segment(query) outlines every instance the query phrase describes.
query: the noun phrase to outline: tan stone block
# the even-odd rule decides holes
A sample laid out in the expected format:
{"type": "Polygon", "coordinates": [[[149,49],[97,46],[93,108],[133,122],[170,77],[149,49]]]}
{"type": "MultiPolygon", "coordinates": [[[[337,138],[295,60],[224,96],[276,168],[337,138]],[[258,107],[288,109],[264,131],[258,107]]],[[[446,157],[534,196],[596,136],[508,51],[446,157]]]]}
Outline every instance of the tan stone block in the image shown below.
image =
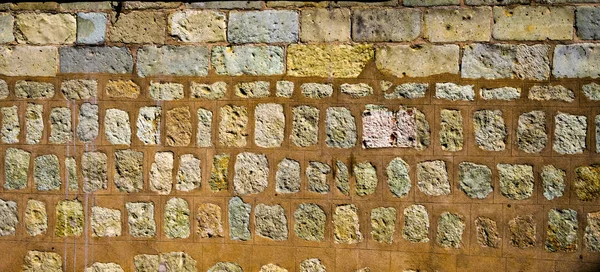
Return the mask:
{"type": "Polygon", "coordinates": [[[491,34],[491,7],[479,7],[477,8],[441,9],[430,9],[426,11],[424,19],[425,25],[425,38],[432,42],[478,41],[489,41],[491,34]]]}
{"type": "Polygon", "coordinates": [[[301,14],[301,28],[300,39],[305,42],[318,41],[349,41],[351,32],[350,21],[350,9],[304,9],[301,14]]]}
{"type": "Polygon", "coordinates": [[[113,42],[130,43],[154,43],[161,44],[165,42],[166,36],[166,30],[167,22],[165,13],[159,12],[134,11],[130,13],[121,13],[117,21],[116,14],[113,14],[112,19],[112,25],[109,30],[108,39],[113,42]]]}
{"type": "Polygon", "coordinates": [[[323,44],[315,45],[309,45],[293,44],[288,47],[287,54],[287,71],[288,75],[305,77],[309,76],[326,77],[349,78],[357,77],[365,67],[367,62],[372,59],[374,55],[373,46],[369,44],[345,45],[327,45],[323,44]]]}
{"type": "Polygon", "coordinates": [[[385,74],[389,74],[399,77],[425,77],[440,74],[458,74],[459,70],[459,49],[458,45],[419,45],[415,46],[403,45],[395,45],[377,48],[376,59],[377,68],[385,74]]]}
{"type": "Polygon", "coordinates": [[[494,21],[493,30],[493,38],[501,40],[569,40],[573,38],[574,24],[574,8],[565,6],[561,7],[550,7],[540,6],[534,7],[522,6],[518,6],[514,8],[500,7],[494,7],[493,12],[494,21]]]}
{"type": "Polygon", "coordinates": [[[55,76],[57,72],[58,56],[58,51],[56,47],[46,46],[1,46],[0,51],[0,74],[8,76],[55,76]]]}
{"type": "Polygon", "coordinates": [[[74,16],[70,14],[49,14],[23,13],[16,15],[16,38],[19,43],[39,44],[71,44],[75,42],[76,36],[76,20],[74,16]]]}

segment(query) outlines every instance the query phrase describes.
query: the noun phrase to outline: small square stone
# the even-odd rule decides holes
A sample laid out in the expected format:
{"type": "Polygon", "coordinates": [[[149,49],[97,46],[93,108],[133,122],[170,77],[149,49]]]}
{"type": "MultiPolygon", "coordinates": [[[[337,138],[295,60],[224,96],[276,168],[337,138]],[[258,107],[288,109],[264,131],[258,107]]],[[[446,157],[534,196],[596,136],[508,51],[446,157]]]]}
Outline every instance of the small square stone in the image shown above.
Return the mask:
{"type": "Polygon", "coordinates": [[[104,43],[106,37],[107,15],[103,13],[87,13],[79,12],[77,15],[77,43],[84,44],[99,44],[104,43]]]}

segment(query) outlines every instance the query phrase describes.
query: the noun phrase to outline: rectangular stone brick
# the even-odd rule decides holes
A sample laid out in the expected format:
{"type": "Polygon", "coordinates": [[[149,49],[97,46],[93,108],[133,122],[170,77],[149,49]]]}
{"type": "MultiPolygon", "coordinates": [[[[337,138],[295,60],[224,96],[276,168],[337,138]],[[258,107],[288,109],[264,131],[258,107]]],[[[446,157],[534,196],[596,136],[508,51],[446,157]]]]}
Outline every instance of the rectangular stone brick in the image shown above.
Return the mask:
{"type": "Polygon", "coordinates": [[[212,48],[211,65],[215,69],[217,74],[234,76],[243,75],[275,75],[284,73],[284,51],[283,47],[273,46],[216,46],[212,48]]]}
{"type": "Polygon", "coordinates": [[[42,44],[71,44],[75,42],[76,36],[76,20],[74,16],[70,14],[47,14],[43,13],[39,14],[33,13],[21,13],[16,16],[16,27],[17,41],[20,43],[25,43],[41,45],[42,44]]]}
{"type": "Polygon", "coordinates": [[[562,78],[568,77],[571,78],[580,78],[587,77],[596,78],[600,77],[600,45],[588,43],[582,43],[584,44],[556,45],[554,52],[553,69],[552,73],[555,77],[562,78]]]}
{"type": "Polygon", "coordinates": [[[217,42],[226,40],[226,13],[209,10],[196,11],[192,10],[186,10],[184,11],[176,12],[171,16],[171,35],[178,37],[181,41],[188,42],[217,42]]]}
{"type": "Polygon", "coordinates": [[[204,2],[193,2],[186,5],[191,8],[215,9],[261,9],[263,6],[263,1],[206,1],[204,2]]]}
{"type": "Polygon", "coordinates": [[[378,69],[385,74],[389,74],[398,77],[425,77],[440,74],[458,74],[459,70],[459,49],[458,45],[431,45],[430,44],[413,46],[405,45],[400,45],[386,46],[377,48],[376,57],[376,64],[378,69]]]}
{"type": "Polygon", "coordinates": [[[430,9],[425,12],[424,22],[425,26],[425,30],[424,34],[425,38],[432,42],[445,42],[468,41],[489,41],[491,34],[491,27],[490,23],[491,15],[491,8],[487,7],[479,7],[477,8],[443,9],[430,9]]]}
{"type": "Polygon", "coordinates": [[[522,4],[529,4],[531,0],[465,0],[465,4],[470,5],[503,5],[522,4]]]}
{"type": "Polygon", "coordinates": [[[60,73],[111,73],[118,74],[131,73],[133,69],[133,58],[130,51],[125,47],[60,47],[60,73]]]}
{"type": "Polygon", "coordinates": [[[0,74],[8,76],[55,76],[57,72],[58,56],[58,51],[56,47],[46,46],[0,46],[0,74]]]}
{"type": "Polygon", "coordinates": [[[492,79],[511,78],[533,80],[544,80],[549,78],[550,69],[549,62],[549,46],[545,45],[531,45],[497,44],[472,44],[464,47],[461,69],[461,76],[464,78],[479,78],[492,79]]]}
{"type": "Polygon", "coordinates": [[[403,0],[402,3],[406,6],[443,6],[454,5],[458,5],[460,4],[460,0],[403,0]]]}
{"type": "Polygon", "coordinates": [[[514,8],[500,7],[494,7],[493,12],[494,19],[493,32],[493,38],[501,40],[569,40],[573,38],[574,10],[572,7],[544,7],[540,6],[536,7],[518,6],[514,8]]]}
{"type": "Polygon", "coordinates": [[[256,11],[240,12],[234,11],[229,14],[228,29],[228,40],[232,43],[279,43],[277,42],[290,43],[297,42],[299,30],[298,15],[297,11],[285,10],[266,10],[262,11],[256,11]]]}
{"type": "Polygon", "coordinates": [[[11,14],[7,13],[0,13],[0,43],[9,43],[14,41],[15,39],[13,32],[14,18],[11,14]]]}
{"type": "Polygon", "coordinates": [[[165,13],[160,12],[134,11],[129,13],[119,13],[118,21],[116,18],[116,13],[112,13],[111,24],[108,34],[109,41],[123,43],[149,43],[162,44],[165,42],[167,33],[167,17],[165,13]]]}
{"type": "Polygon", "coordinates": [[[304,42],[315,42],[324,41],[328,42],[333,41],[349,41],[350,39],[351,26],[350,21],[350,9],[303,9],[301,15],[301,28],[300,39],[304,42]]]}
{"type": "Polygon", "coordinates": [[[152,46],[145,46],[139,49],[137,53],[137,74],[142,77],[161,75],[192,76],[206,76],[208,73],[208,67],[209,49],[205,46],[152,46]]]}
{"type": "Polygon", "coordinates": [[[368,61],[372,59],[374,54],[372,45],[368,44],[346,45],[329,45],[321,44],[311,45],[291,44],[287,50],[287,74],[293,76],[308,77],[306,76],[327,77],[348,78],[357,77],[362,71],[368,61]]]}
{"type": "Polygon", "coordinates": [[[416,39],[419,35],[421,31],[421,20],[422,14],[420,10],[416,9],[358,9],[354,11],[352,19],[352,37],[354,41],[368,41],[372,42],[383,41],[410,41],[416,39]]]}
{"type": "Polygon", "coordinates": [[[97,2],[73,2],[61,3],[60,5],[60,9],[64,11],[67,10],[72,11],[76,10],[93,11],[104,10],[108,10],[112,9],[111,1],[101,1],[97,2]]]}
{"type": "Polygon", "coordinates": [[[597,22],[600,22],[600,7],[596,6],[594,7],[586,6],[577,7],[576,16],[576,22],[577,36],[582,39],[592,40],[596,40],[600,39],[600,24],[597,22]]]}

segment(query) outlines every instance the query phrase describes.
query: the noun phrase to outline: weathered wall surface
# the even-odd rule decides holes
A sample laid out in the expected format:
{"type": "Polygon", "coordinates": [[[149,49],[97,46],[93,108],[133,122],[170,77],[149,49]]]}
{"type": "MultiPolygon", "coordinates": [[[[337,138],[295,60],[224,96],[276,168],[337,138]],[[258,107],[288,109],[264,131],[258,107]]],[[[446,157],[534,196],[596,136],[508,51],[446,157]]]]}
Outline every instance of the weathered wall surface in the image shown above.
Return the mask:
{"type": "Polygon", "coordinates": [[[166,2],[14,3],[0,5],[0,238],[0,271],[195,271],[521,271],[597,271],[600,267],[600,45],[600,2],[593,0],[395,0],[367,2],[339,1],[300,2],[292,1],[166,2]]]}

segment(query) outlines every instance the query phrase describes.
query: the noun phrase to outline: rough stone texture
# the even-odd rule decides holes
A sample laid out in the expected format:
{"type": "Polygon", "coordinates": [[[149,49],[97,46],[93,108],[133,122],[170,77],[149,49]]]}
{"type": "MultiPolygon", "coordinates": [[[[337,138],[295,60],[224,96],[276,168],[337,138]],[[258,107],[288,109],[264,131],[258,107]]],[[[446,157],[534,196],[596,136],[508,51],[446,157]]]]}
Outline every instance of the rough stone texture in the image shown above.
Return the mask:
{"type": "Polygon", "coordinates": [[[584,236],[584,240],[585,246],[588,251],[595,252],[600,252],[600,212],[594,212],[590,213],[587,213],[586,219],[587,223],[585,230],[584,236]]]}
{"type": "Polygon", "coordinates": [[[582,86],[581,89],[584,95],[588,100],[593,101],[599,101],[600,99],[600,84],[594,83],[590,83],[582,86]]]}
{"type": "Polygon", "coordinates": [[[88,267],[83,271],[85,272],[124,272],[124,271],[121,266],[115,263],[102,263],[96,262],[91,265],[93,266],[88,267]]]}
{"type": "Polygon", "coordinates": [[[229,262],[218,262],[210,268],[209,268],[207,272],[243,272],[243,270],[237,263],[229,262]]]}
{"type": "Polygon", "coordinates": [[[174,156],[173,152],[168,151],[164,152],[156,152],[154,156],[154,161],[151,166],[150,173],[150,179],[149,177],[151,191],[156,192],[162,195],[166,195],[170,194],[172,188],[173,176],[174,160],[174,156]]]}
{"type": "Polygon", "coordinates": [[[293,116],[293,122],[292,127],[291,140],[296,146],[305,147],[316,145],[318,143],[319,123],[319,109],[315,107],[306,105],[303,105],[292,108],[293,116]]]}
{"type": "Polygon", "coordinates": [[[128,213],[128,217],[129,233],[132,237],[154,237],[156,234],[156,223],[154,217],[154,202],[127,202],[125,205],[128,213]]]}
{"type": "Polygon", "coordinates": [[[266,104],[258,104],[255,108],[255,117],[254,140],[257,146],[266,148],[273,147],[280,147],[284,139],[285,119],[283,104],[268,103],[266,104]]]}
{"type": "Polygon", "coordinates": [[[321,265],[321,260],[317,258],[313,258],[309,259],[306,259],[300,262],[299,272],[327,272],[326,268],[322,263],[321,265]]]}
{"type": "Polygon", "coordinates": [[[431,143],[431,130],[428,122],[423,112],[419,111],[416,107],[414,109],[416,128],[416,139],[414,148],[417,150],[425,150],[431,143]]]}
{"type": "Polygon", "coordinates": [[[340,86],[341,92],[341,93],[349,95],[352,98],[358,98],[365,97],[369,96],[373,94],[373,88],[367,84],[365,83],[351,84],[345,83],[340,86]]]}
{"type": "Polygon", "coordinates": [[[59,161],[57,156],[52,154],[47,155],[41,155],[36,157],[34,161],[34,170],[33,168],[34,183],[38,191],[46,191],[59,190],[61,186],[60,170],[59,161]]]}
{"type": "Polygon", "coordinates": [[[490,24],[491,14],[491,7],[477,7],[475,8],[447,9],[430,9],[425,12],[424,20],[425,28],[424,35],[430,42],[449,42],[472,41],[489,41],[491,34],[490,24]]]}
{"type": "Polygon", "coordinates": [[[109,80],[105,87],[106,93],[108,97],[117,98],[137,98],[140,93],[140,88],[137,84],[130,80],[109,80]]]}
{"type": "Polygon", "coordinates": [[[19,222],[17,208],[17,203],[13,201],[6,201],[0,198],[0,236],[14,236],[16,233],[16,229],[19,222]]]}
{"type": "Polygon", "coordinates": [[[115,152],[115,171],[114,182],[117,189],[121,192],[133,193],[143,190],[143,185],[144,181],[143,176],[144,153],[140,151],[130,150],[119,150],[115,152]]]}
{"type": "Polygon", "coordinates": [[[9,43],[15,41],[15,38],[13,34],[14,18],[11,14],[7,13],[0,13],[0,43],[9,43]]]}
{"type": "Polygon", "coordinates": [[[512,79],[535,80],[545,80],[549,78],[550,71],[549,50],[549,46],[541,44],[536,45],[494,44],[472,44],[464,47],[461,68],[461,77],[474,79],[478,78],[491,79],[500,79],[505,78],[512,79]]]}
{"type": "Polygon", "coordinates": [[[180,107],[173,108],[167,111],[166,116],[166,144],[169,146],[188,146],[191,142],[192,134],[192,130],[191,113],[188,106],[180,107]]]}
{"type": "Polygon", "coordinates": [[[270,83],[266,81],[255,81],[251,82],[240,82],[234,86],[236,96],[244,98],[259,98],[268,97],[270,94],[270,83]]]}
{"type": "Polygon", "coordinates": [[[457,5],[461,4],[459,0],[404,0],[402,3],[406,6],[442,6],[457,5]]]}
{"type": "Polygon", "coordinates": [[[463,129],[463,120],[462,115],[460,110],[442,109],[440,112],[441,119],[440,124],[440,128],[439,132],[440,142],[441,149],[445,151],[455,152],[463,149],[464,142],[463,129]]]}
{"type": "Polygon", "coordinates": [[[345,42],[350,40],[351,27],[350,18],[351,13],[349,9],[329,9],[316,8],[312,9],[302,9],[300,23],[301,25],[300,40],[304,42],[334,42],[336,41],[345,42]]]}
{"type": "MultiPolygon", "coordinates": [[[[390,93],[384,93],[384,99],[415,99],[424,97],[429,85],[426,83],[402,83],[404,84],[397,85],[395,89],[390,93]]],[[[390,82],[388,89],[392,86],[390,82]]]]}
{"type": "Polygon", "coordinates": [[[8,190],[16,190],[23,189],[27,187],[27,181],[29,170],[30,161],[31,153],[27,151],[15,148],[10,148],[9,146],[6,150],[4,161],[5,173],[5,179],[4,188],[8,190]]]}
{"type": "Polygon", "coordinates": [[[294,230],[298,238],[309,241],[322,241],[326,238],[324,237],[326,222],[326,215],[322,208],[319,205],[310,203],[300,203],[294,213],[294,218],[295,222],[294,226],[294,230]]]}
{"type": "Polygon", "coordinates": [[[293,44],[287,47],[287,75],[291,76],[306,77],[324,77],[347,78],[354,78],[358,76],[364,68],[369,60],[373,59],[374,53],[373,46],[368,44],[348,45],[327,45],[317,44],[315,45],[293,44]]]}
{"type": "Polygon", "coordinates": [[[121,211],[117,209],[113,209],[96,206],[93,206],[92,209],[91,219],[92,235],[96,237],[114,237],[121,236],[122,231],[121,220],[121,211]]]}
{"type": "Polygon", "coordinates": [[[109,41],[119,43],[149,43],[162,44],[165,42],[166,36],[167,21],[165,13],[159,12],[134,11],[129,13],[119,13],[118,21],[116,18],[116,14],[113,14],[111,20],[111,25],[108,32],[109,41]]]}
{"type": "Polygon", "coordinates": [[[443,212],[440,216],[438,223],[437,230],[436,240],[439,246],[443,248],[460,248],[463,244],[462,240],[462,236],[465,229],[465,224],[463,216],[458,214],[447,212],[443,212]]]}
{"type": "Polygon", "coordinates": [[[393,241],[393,236],[395,231],[396,215],[396,209],[392,207],[379,207],[371,210],[371,235],[374,240],[381,243],[386,243],[391,244],[393,241]]]}
{"type": "Polygon", "coordinates": [[[264,191],[268,185],[269,165],[266,155],[247,152],[244,152],[237,155],[234,167],[235,172],[233,180],[234,190],[237,194],[256,194],[264,191]]]}
{"type": "Polygon", "coordinates": [[[16,105],[11,107],[1,107],[0,111],[2,114],[2,127],[0,131],[2,142],[6,144],[13,144],[19,142],[20,126],[19,119],[18,108],[16,105]]]}
{"type": "Polygon", "coordinates": [[[545,244],[546,251],[553,252],[561,251],[564,252],[572,252],[578,250],[578,236],[577,232],[578,228],[577,211],[570,209],[551,209],[548,213],[548,225],[545,244]]]}
{"type": "Polygon", "coordinates": [[[84,231],[84,218],[85,218],[83,206],[81,202],[75,199],[76,200],[60,200],[56,206],[56,217],[55,233],[57,237],[81,236],[84,231]]]}
{"type": "Polygon", "coordinates": [[[292,43],[298,41],[299,25],[298,13],[291,10],[265,10],[261,11],[254,11],[242,12],[232,11],[229,15],[227,34],[229,42],[236,44],[239,43],[292,43]]]}
{"type": "Polygon", "coordinates": [[[41,99],[49,99],[53,97],[55,93],[54,84],[47,82],[42,82],[23,80],[18,80],[15,84],[15,96],[18,98],[41,99]]]}
{"type": "Polygon", "coordinates": [[[473,117],[473,125],[476,145],[481,149],[487,151],[503,151],[506,147],[507,134],[508,136],[506,125],[501,110],[479,110],[474,112],[473,117]]]}
{"type": "Polygon", "coordinates": [[[587,40],[596,40],[600,39],[600,25],[597,23],[600,19],[600,8],[592,6],[581,6],[576,8],[576,22],[577,36],[582,39],[587,40]]]}
{"type": "Polygon", "coordinates": [[[352,21],[352,37],[354,41],[365,42],[387,42],[410,41],[416,39],[419,35],[421,31],[421,18],[422,14],[420,10],[416,9],[406,9],[357,9],[353,12],[352,21]]]}
{"type": "Polygon", "coordinates": [[[489,89],[483,87],[480,92],[481,98],[485,100],[498,100],[509,101],[519,99],[521,95],[521,88],[509,87],[501,87],[497,88],[493,88],[489,89]]]}
{"type": "Polygon", "coordinates": [[[569,40],[573,38],[574,11],[572,7],[553,7],[539,6],[535,7],[527,6],[517,6],[513,8],[499,7],[493,7],[493,15],[494,23],[492,28],[494,38],[500,40],[569,40]]]}
{"type": "Polygon", "coordinates": [[[418,163],[416,172],[417,178],[417,186],[422,193],[432,196],[436,196],[449,195],[451,192],[450,184],[448,178],[448,173],[446,167],[446,162],[441,160],[436,160],[434,161],[426,161],[418,163]]]}
{"type": "Polygon", "coordinates": [[[110,144],[117,145],[131,145],[131,130],[129,114],[125,111],[118,109],[107,109],[104,120],[104,125],[105,133],[106,137],[110,144]]]}
{"type": "Polygon", "coordinates": [[[396,157],[390,161],[386,169],[387,179],[387,183],[389,186],[390,190],[395,197],[399,197],[401,198],[407,196],[411,188],[411,182],[409,174],[410,168],[408,164],[400,157],[396,157]]]}
{"type": "Polygon", "coordinates": [[[333,88],[332,84],[324,83],[305,83],[301,85],[301,92],[303,96],[309,98],[318,99],[330,97],[333,95],[333,88]]]}
{"type": "Polygon", "coordinates": [[[166,100],[164,101],[177,100],[184,98],[183,84],[177,83],[173,83],[169,82],[165,83],[150,81],[149,92],[150,97],[156,100],[166,100]]]}
{"type": "Polygon", "coordinates": [[[336,163],[334,175],[335,184],[339,191],[343,194],[348,196],[350,194],[349,173],[349,172],[348,168],[344,162],[340,161],[336,161],[336,163]]]}
{"type": "Polygon", "coordinates": [[[321,194],[325,194],[329,192],[329,188],[328,177],[331,172],[331,169],[329,165],[321,162],[314,161],[310,161],[306,169],[306,175],[308,182],[308,190],[312,192],[320,193],[321,194]]]}
{"type": "Polygon", "coordinates": [[[16,15],[15,26],[15,32],[18,43],[24,43],[40,45],[43,44],[71,44],[75,42],[76,36],[76,20],[74,16],[70,14],[29,13],[20,13],[16,15]]]}
{"type": "Polygon", "coordinates": [[[180,156],[179,168],[177,174],[175,188],[179,191],[189,192],[194,190],[200,188],[201,184],[202,177],[201,161],[192,154],[184,154],[180,156]]]}
{"type": "Polygon", "coordinates": [[[500,245],[500,234],[498,233],[497,222],[487,217],[477,217],[475,220],[476,232],[476,236],[477,242],[481,247],[498,248],[500,245]]]}
{"type": "Polygon", "coordinates": [[[465,0],[466,5],[503,5],[522,4],[528,4],[531,2],[528,0],[465,0]]]}
{"type": "Polygon", "coordinates": [[[340,205],[336,207],[332,217],[333,217],[334,233],[334,242],[340,244],[355,244],[361,242],[363,239],[359,224],[358,209],[354,204],[349,204],[345,205],[340,205]]]}
{"type": "Polygon", "coordinates": [[[81,168],[83,180],[83,191],[89,193],[97,191],[103,189],[107,189],[107,155],[102,152],[86,152],[82,154],[81,163],[81,168]]]}
{"type": "MultiPolygon", "coordinates": [[[[133,58],[128,48],[124,47],[104,46],[100,47],[60,47],[60,73],[103,73],[120,74],[131,73],[133,70],[133,58]]],[[[55,66],[56,61],[52,64],[55,66]]],[[[55,71],[55,67],[51,68],[55,71]]]]}
{"type": "Polygon", "coordinates": [[[325,122],[326,132],[326,143],[328,147],[341,148],[351,148],[356,145],[357,137],[355,119],[350,110],[344,107],[330,107],[327,109],[325,122]]]}
{"type": "MultiPolygon", "coordinates": [[[[379,84],[382,92],[384,92],[388,90],[389,89],[393,86],[393,83],[389,81],[385,80],[380,80],[379,84]]],[[[419,84],[411,83],[405,83],[397,86],[398,87],[402,88],[409,87],[411,87],[410,88],[419,86],[419,84]],[[403,87],[399,87],[401,86],[403,86],[403,87]]],[[[384,97],[387,99],[389,99],[386,95],[385,93],[384,93],[384,97]]]]}
{"type": "Polygon", "coordinates": [[[134,265],[136,269],[135,271],[137,272],[146,271],[158,271],[159,267],[159,260],[160,256],[156,255],[141,254],[139,255],[134,256],[134,265]]]}
{"type": "Polygon", "coordinates": [[[587,124],[587,117],[583,115],[575,115],[564,113],[559,111],[555,117],[554,141],[553,146],[554,151],[560,154],[582,154],[586,148],[587,124]]]}
{"type": "Polygon", "coordinates": [[[293,94],[294,90],[294,82],[288,81],[277,81],[276,86],[276,97],[278,97],[291,98],[293,94]]]}
{"type": "Polygon", "coordinates": [[[79,112],[77,130],[78,140],[85,142],[89,142],[94,141],[97,137],[99,133],[99,128],[98,105],[85,102],[81,106],[79,112]]]}
{"type": "Polygon", "coordinates": [[[521,164],[505,164],[499,163],[497,166],[499,177],[499,183],[501,194],[509,199],[516,200],[524,200],[530,198],[533,192],[534,186],[534,179],[533,168],[531,165],[521,164]]]}
{"type": "Polygon", "coordinates": [[[246,46],[215,46],[212,48],[211,61],[211,65],[218,75],[223,75],[235,76],[246,75],[279,75],[284,73],[284,48],[277,46],[257,46],[250,45],[246,46]]]}
{"type": "Polygon", "coordinates": [[[0,53],[3,57],[0,61],[0,74],[8,76],[55,76],[57,72],[58,51],[56,47],[46,46],[0,46],[0,53]]]}
{"type": "Polygon", "coordinates": [[[279,162],[277,166],[277,171],[275,177],[276,183],[276,187],[275,189],[277,193],[296,193],[300,191],[301,182],[300,175],[301,170],[299,162],[295,160],[287,158],[285,158],[279,162]]]}
{"type": "Polygon", "coordinates": [[[575,98],[575,95],[573,91],[561,85],[535,85],[529,89],[528,97],[530,100],[543,101],[552,101],[573,102],[575,98]]]}
{"type": "Polygon", "coordinates": [[[261,9],[263,3],[255,1],[216,1],[212,2],[210,1],[208,2],[195,2],[189,3],[189,6],[193,8],[212,9],[261,9]]]}
{"type": "Polygon", "coordinates": [[[362,114],[363,131],[362,140],[364,148],[408,147],[413,147],[417,145],[418,134],[417,130],[416,109],[412,108],[407,109],[402,107],[397,111],[391,111],[384,107],[374,106],[376,107],[367,107],[362,114]]]}
{"type": "Polygon", "coordinates": [[[138,117],[136,123],[137,130],[136,134],[139,140],[143,142],[143,144],[148,145],[155,145],[160,144],[160,135],[161,119],[162,111],[161,107],[153,106],[147,107],[141,107],[139,110],[138,117]]]}
{"type": "Polygon", "coordinates": [[[416,204],[413,204],[404,209],[404,225],[402,234],[403,238],[411,242],[416,243],[425,243],[429,242],[429,237],[428,239],[430,225],[429,216],[425,206],[416,204]]]}
{"type": "Polygon", "coordinates": [[[377,188],[378,182],[377,172],[375,167],[372,163],[368,162],[363,162],[354,164],[353,169],[353,173],[355,177],[356,181],[356,194],[359,196],[364,196],[369,195],[375,193],[377,188]]]}
{"type": "Polygon", "coordinates": [[[185,10],[173,13],[170,18],[171,22],[171,28],[170,26],[171,35],[176,37],[183,42],[220,42],[226,40],[226,14],[222,12],[207,10],[185,10]]]}
{"type": "MultiPolygon", "coordinates": [[[[149,262],[143,263],[144,268],[138,269],[138,271],[159,271],[163,269],[167,272],[173,272],[177,271],[186,272],[197,272],[197,261],[190,256],[184,252],[169,252],[167,253],[162,253],[158,256],[149,258],[149,262]]],[[[144,255],[147,256],[154,256],[152,255],[144,255]]]]}
{"type": "Polygon", "coordinates": [[[288,272],[288,270],[272,263],[268,263],[270,264],[263,265],[259,271],[260,272],[288,272]]]}
{"type": "Polygon", "coordinates": [[[219,128],[219,144],[231,147],[242,147],[246,146],[248,133],[247,129],[248,119],[248,112],[247,108],[243,106],[227,105],[220,108],[220,119],[221,117],[219,128]]]}
{"type": "Polygon", "coordinates": [[[490,168],[485,165],[468,162],[460,162],[458,169],[459,187],[465,194],[471,198],[478,199],[483,199],[487,197],[493,190],[492,183],[492,172],[490,168]]]}
{"type": "Polygon", "coordinates": [[[529,111],[521,114],[518,119],[517,136],[517,146],[523,151],[527,153],[540,153],[546,146],[548,139],[546,128],[546,116],[544,111],[529,111]]]}
{"type": "Polygon", "coordinates": [[[63,271],[62,262],[62,258],[59,254],[51,252],[35,251],[28,251],[24,258],[23,271],[26,272],[35,272],[39,271],[50,272],[59,272],[63,271]]]}
{"type": "Polygon", "coordinates": [[[212,147],[212,125],[213,115],[212,111],[201,108],[197,109],[197,116],[198,120],[196,138],[197,138],[196,145],[199,147],[212,147]]]}
{"type": "Polygon", "coordinates": [[[172,2],[164,1],[151,2],[139,1],[127,1],[123,3],[123,9],[127,10],[130,9],[136,10],[151,9],[172,9],[180,7],[181,3],[181,2],[176,1],[172,2]]]}
{"type": "Polygon", "coordinates": [[[137,74],[141,77],[164,75],[187,76],[206,76],[208,73],[209,48],[205,46],[172,46],[166,45],[161,47],[153,46],[145,46],[137,50],[137,74]]]}
{"type": "Polygon", "coordinates": [[[383,73],[402,78],[405,77],[424,77],[442,74],[459,74],[459,47],[456,45],[432,45],[426,44],[413,46],[407,45],[394,45],[378,47],[376,54],[376,67],[383,73]],[[414,65],[414,63],[419,63],[419,65],[414,65]]]}
{"type": "Polygon", "coordinates": [[[178,238],[186,238],[190,236],[190,212],[189,205],[187,201],[181,198],[170,198],[167,202],[164,208],[164,230],[166,237],[171,239],[178,238]]]}
{"type": "Polygon", "coordinates": [[[255,214],[254,212],[255,220],[256,234],[260,236],[268,238],[274,240],[279,241],[288,239],[287,219],[286,217],[284,208],[280,205],[273,205],[271,206],[263,204],[258,204],[255,209],[255,214]]]}
{"type": "Polygon", "coordinates": [[[209,185],[212,192],[217,192],[225,190],[228,190],[228,169],[230,157],[228,154],[217,154],[213,156],[213,161],[211,169],[211,176],[209,181],[209,185]]]}
{"type": "Polygon", "coordinates": [[[600,113],[598,116],[597,114],[595,118],[596,134],[595,144],[596,148],[596,153],[600,153],[600,113]]]}
{"type": "Polygon", "coordinates": [[[600,77],[600,53],[600,46],[596,44],[586,43],[577,43],[579,44],[563,45],[555,45],[552,75],[558,78],[582,78],[587,77],[596,78],[600,77]]]}
{"type": "MultiPolygon", "coordinates": [[[[46,233],[48,228],[48,217],[46,209],[46,206],[44,202],[32,199],[27,200],[27,205],[25,211],[24,221],[27,232],[30,236],[34,236],[41,235],[46,233]]],[[[11,222],[10,217],[9,218],[4,217],[4,222],[7,222],[9,226],[11,222]]],[[[4,202],[4,205],[11,202],[4,202]]],[[[4,228],[0,228],[5,232],[4,228]]]]}
{"type": "Polygon", "coordinates": [[[191,92],[191,97],[196,98],[212,100],[216,100],[221,99],[226,96],[227,88],[227,83],[222,81],[218,81],[211,84],[198,83],[192,81],[190,86],[191,92]]]}
{"type": "Polygon", "coordinates": [[[444,99],[452,101],[473,101],[475,97],[475,94],[473,89],[473,85],[459,85],[452,83],[436,83],[436,93],[435,97],[438,99],[444,99]]]}
{"type": "Polygon", "coordinates": [[[98,84],[96,80],[90,79],[74,79],[70,80],[66,80],[61,83],[61,90],[64,96],[68,100],[78,100],[83,99],[85,100],[97,97],[98,88],[98,84]]]}
{"type": "MultiPolygon", "coordinates": [[[[4,80],[0,80],[0,99],[6,99],[9,95],[9,90],[7,82],[4,80]]],[[[0,17],[1,19],[1,15],[0,17]]]]}
{"type": "Polygon", "coordinates": [[[49,118],[50,120],[50,131],[51,129],[49,140],[50,143],[59,144],[63,144],[71,141],[73,138],[71,109],[66,107],[56,107],[51,110],[49,118]]]}
{"type": "Polygon", "coordinates": [[[229,202],[228,210],[229,226],[229,233],[230,239],[235,240],[247,241],[251,239],[251,234],[249,229],[251,205],[246,203],[239,197],[233,197],[229,202]]]}
{"type": "Polygon", "coordinates": [[[198,222],[198,228],[197,232],[200,237],[203,238],[224,237],[224,234],[222,222],[222,214],[221,207],[218,205],[210,203],[201,203],[198,207],[196,219],[198,222]]]}
{"type": "Polygon", "coordinates": [[[100,44],[105,42],[106,36],[106,27],[108,19],[106,14],[102,13],[90,13],[78,12],[77,15],[77,43],[82,44],[100,44]]]}
{"type": "Polygon", "coordinates": [[[600,165],[593,165],[589,166],[580,166],[575,169],[575,179],[573,184],[575,192],[579,200],[586,201],[591,201],[595,199],[600,196],[600,165]]]}

